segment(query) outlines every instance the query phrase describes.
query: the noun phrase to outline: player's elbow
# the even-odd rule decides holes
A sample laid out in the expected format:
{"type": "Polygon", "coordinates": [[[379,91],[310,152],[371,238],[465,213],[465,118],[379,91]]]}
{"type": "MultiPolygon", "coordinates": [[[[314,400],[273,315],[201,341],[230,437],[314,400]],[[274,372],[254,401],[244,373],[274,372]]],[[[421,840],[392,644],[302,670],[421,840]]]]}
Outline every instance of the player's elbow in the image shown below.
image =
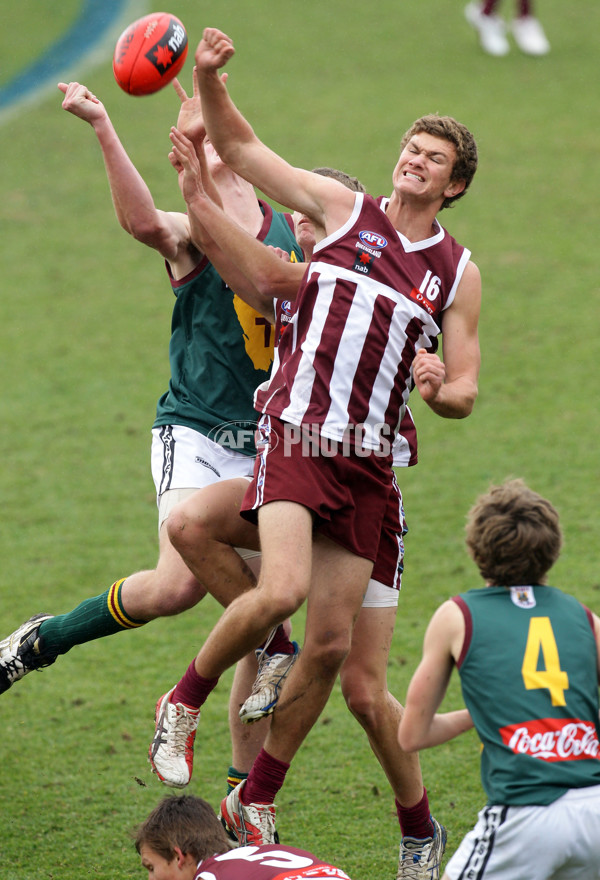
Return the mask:
{"type": "Polygon", "coordinates": [[[420,743],[418,738],[413,731],[411,731],[409,727],[401,722],[399,727],[397,736],[400,747],[406,753],[414,752],[418,751],[420,747],[420,743]]]}
{"type": "Polygon", "coordinates": [[[248,179],[245,174],[247,163],[247,152],[249,148],[249,142],[247,138],[241,138],[237,139],[224,138],[215,143],[214,145],[222,162],[235,172],[246,179],[248,179]]]}
{"type": "Polygon", "coordinates": [[[455,409],[452,417],[456,419],[464,419],[472,414],[477,396],[477,390],[475,389],[474,393],[466,395],[463,398],[458,404],[455,409]]]}
{"type": "Polygon", "coordinates": [[[458,383],[442,386],[438,395],[427,403],[435,413],[444,418],[457,420],[467,418],[473,412],[478,393],[477,383],[473,381],[463,382],[458,387],[458,383]]]}
{"type": "Polygon", "coordinates": [[[401,727],[398,731],[398,744],[403,752],[418,752],[420,747],[419,741],[409,733],[405,733],[401,727]]]}
{"type": "Polygon", "coordinates": [[[148,241],[157,237],[161,231],[156,219],[148,215],[127,215],[119,217],[120,224],[124,230],[137,240],[143,243],[148,243],[148,241]]]}
{"type": "Polygon", "coordinates": [[[467,418],[473,411],[478,394],[478,386],[476,382],[472,382],[470,387],[466,389],[462,404],[462,410],[458,418],[467,418]]]}
{"type": "Polygon", "coordinates": [[[275,325],[276,319],[274,305],[274,299],[270,296],[264,295],[257,291],[258,296],[252,305],[259,314],[267,320],[270,324],[275,325]]]}
{"type": "Polygon", "coordinates": [[[150,218],[140,218],[130,222],[126,225],[122,224],[126,230],[135,240],[158,251],[166,256],[169,255],[175,256],[175,252],[172,248],[171,236],[165,233],[164,225],[150,218]]]}

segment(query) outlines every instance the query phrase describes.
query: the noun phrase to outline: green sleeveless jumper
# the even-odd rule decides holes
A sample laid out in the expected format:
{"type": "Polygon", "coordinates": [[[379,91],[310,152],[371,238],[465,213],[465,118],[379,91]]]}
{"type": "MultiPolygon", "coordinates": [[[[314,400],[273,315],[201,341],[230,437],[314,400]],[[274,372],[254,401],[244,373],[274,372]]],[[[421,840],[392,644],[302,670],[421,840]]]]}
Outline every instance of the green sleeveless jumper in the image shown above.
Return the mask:
{"type": "MultiPolygon", "coordinates": [[[[199,265],[186,277],[176,281],[171,275],[171,283],[176,299],[173,311],[169,353],[171,374],[168,390],[159,399],[154,427],[174,424],[189,427],[217,442],[248,455],[255,455],[253,434],[257,415],[252,404],[255,388],[268,378],[273,359],[274,327],[261,315],[245,303],[228,288],[207,259],[203,258],[199,265]]],[[[288,221],[290,216],[275,212],[267,203],[260,201],[265,220],[257,238],[265,243],[294,253],[300,262],[303,258],[288,221]]]]}
{"type": "Polygon", "coordinates": [[[600,737],[598,691],[597,652],[591,617],[587,609],[573,597],[549,586],[528,587],[490,587],[474,589],[454,598],[464,614],[466,628],[464,645],[458,664],[463,696],[483,744],[481,763],[482,783],[490,804],[523,805],[546,805],[557,799],[568,789],[600,784],[600,737]]]}

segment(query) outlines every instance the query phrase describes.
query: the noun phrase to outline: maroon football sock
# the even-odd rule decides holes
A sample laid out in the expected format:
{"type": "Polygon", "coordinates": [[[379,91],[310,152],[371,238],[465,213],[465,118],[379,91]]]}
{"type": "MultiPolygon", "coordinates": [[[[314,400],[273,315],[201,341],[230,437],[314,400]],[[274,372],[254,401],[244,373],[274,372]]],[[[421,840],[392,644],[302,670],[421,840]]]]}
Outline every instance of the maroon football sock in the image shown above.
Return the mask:
{"type": "Polygon", "coordinates": [[[256,803],[261,804],[272,804],[277,794],[283,785],[285,777],[290,765],[273,757],[263,748],[259,753],[248,776],[241,793],[241,799],[244,804],[256,803]]]}
{"type": "Polygon", "coordinates": [[[485,0],[482,6],[481,11],[483,15],[492,15],[495,11],[495,9],[498,3],[498,0],[485,0]]]}
{"type": "MultiPolygon", "coordinates": [[[[293,654],[295,649],[293,644],[285,632],[283,625],[280,624],[276,629],[272,639],[267,643],[266,652],[269,656],[273,656],[275,654],[293,654]]],[[[260,646],[262,649],[268,640],[267,640],[260,646]]]]}
{"type": "Polygon", "coordinates": [[[403,836],[407,836],[419,839],[423,839],[434,836],[434,828],[431,818],[427,794],[424,788],[422,798],[417,804],[410,808],[404,807],[396,800],[395,802],[400,825],[403,836]]]}
{"type": "Polygon", "coordinates": [[[192,709],[197,709],[202,706],[211,692],[216,686],[219,679],[205,679],[196,672],[194,659],[190,665],[182,678],[178,683],[175,688],[170,701],[174,703],[179,702],[192,709]]]}

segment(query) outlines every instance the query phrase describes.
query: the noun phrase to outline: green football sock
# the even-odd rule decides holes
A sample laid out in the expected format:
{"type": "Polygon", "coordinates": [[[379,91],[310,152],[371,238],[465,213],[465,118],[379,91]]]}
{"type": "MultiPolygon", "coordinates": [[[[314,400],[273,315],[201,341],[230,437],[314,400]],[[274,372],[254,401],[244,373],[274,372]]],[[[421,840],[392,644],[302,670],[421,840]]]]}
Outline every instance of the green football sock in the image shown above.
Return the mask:
{"type": "Polygon", "coordinates": [[[231,765],[228,772],[227,783],[227,794],[229,794],[237,785],[248,777],[248,773],[244,773],[239,771],[231,765]]]}
{"type": "Polygon", "coordinates": [[[133,619],[125,612],[121,600],[121,588],[126,578],[122,578],[101,595],[85,600],[70,612],[53,617],[40,624],[40,653],[54,656],[66,653],[74,646],[118,632],[142,626],[146,621],[133,619]]]}

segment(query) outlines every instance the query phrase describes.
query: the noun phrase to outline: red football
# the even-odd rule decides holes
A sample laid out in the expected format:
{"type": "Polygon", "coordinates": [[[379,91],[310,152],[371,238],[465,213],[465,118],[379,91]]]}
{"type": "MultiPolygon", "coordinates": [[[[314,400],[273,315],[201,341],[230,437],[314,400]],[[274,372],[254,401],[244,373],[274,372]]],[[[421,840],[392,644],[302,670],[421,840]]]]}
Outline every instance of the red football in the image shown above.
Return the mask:
{"type": "Polygon", "coordinates": [[[163,12],[155,12],[139,19],[128,26],[118,39],[113,58],[113,72],[118,85],[129,94],[137,96],[150,94],[158,91],[170,82],[181,70],[186,59],[188,48],[188,36],[182,23],[176,16],[163,12]]]}

